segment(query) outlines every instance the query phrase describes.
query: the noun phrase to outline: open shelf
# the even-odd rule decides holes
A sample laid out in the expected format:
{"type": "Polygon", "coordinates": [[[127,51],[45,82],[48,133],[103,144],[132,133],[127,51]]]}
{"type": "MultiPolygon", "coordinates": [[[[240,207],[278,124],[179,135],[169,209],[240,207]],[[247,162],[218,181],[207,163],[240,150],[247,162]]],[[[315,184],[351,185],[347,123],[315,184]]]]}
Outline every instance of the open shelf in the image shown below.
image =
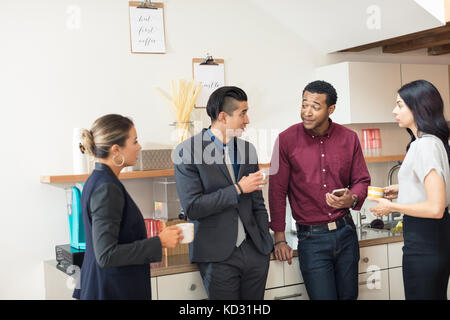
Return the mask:
{"type": "Polygon", "coordinates": [[[379,156],[364,156],[366,163],[383,162],[388,162],[403,161],[405,157],[405,155],[383,155],[379,156]]]}
{"type": "MultiPolygon", "coordinates": [[[[119,179],[133,179],[152,178],[159,177],[174,176],[174,169],[166,169],[164,170],[160,170],[138,171],[124,172],[119,174],[119,179]]],[[[44,176],[40,176],[40,182],[48,184],[59,183],[71,183],[82,182],[86,181],[90,174],[83,174],[81,175],[66,175],[44,176]]]]}
{"type": "MultiPolygon", "coordinates": [[[[126,172],[120,173],[119,178],[123,180],[130,179],[135,179],[152,178],[161,177],[174,176],[174,169],[166,169],[162,170],[136,171],[126,172]]],[[[88,174],[82,174],[80,175],[64,175],[42,176],[40,178],[40,182],[46,184],[70,183],[85,182],[89,176],[88,174]]],[[[406,155],[394,155],[392,156],[386,156],[368,157],[364,157],[367,163],[379,162],[383,162],[402,161],[406,155]]],[[[267,163],[268,164],[259,164],[260,168],[269,168],[271,164],[267,163]]]]}

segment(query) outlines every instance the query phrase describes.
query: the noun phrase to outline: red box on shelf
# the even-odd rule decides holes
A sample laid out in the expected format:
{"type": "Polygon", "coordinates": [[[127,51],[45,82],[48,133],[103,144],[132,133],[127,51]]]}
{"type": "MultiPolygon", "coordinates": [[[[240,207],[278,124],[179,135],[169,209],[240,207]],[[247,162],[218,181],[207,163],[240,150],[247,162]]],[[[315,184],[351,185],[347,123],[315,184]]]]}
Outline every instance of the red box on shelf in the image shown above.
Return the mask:
{"type": "Polygon", "coordinates": [[[147,232],[147,238],[150,238],[159,235],[159,234],[162,230],[164,228],[164,224],[162,221],[153,219],[144,219],[147,232]]]}

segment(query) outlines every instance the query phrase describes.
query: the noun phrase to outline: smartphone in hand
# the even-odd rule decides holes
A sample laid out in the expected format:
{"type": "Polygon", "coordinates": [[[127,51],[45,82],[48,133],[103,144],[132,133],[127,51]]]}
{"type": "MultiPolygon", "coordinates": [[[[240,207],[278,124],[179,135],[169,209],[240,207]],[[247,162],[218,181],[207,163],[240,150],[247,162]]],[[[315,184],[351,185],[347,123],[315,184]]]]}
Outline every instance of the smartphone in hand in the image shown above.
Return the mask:
{"type": "Polygon", "coordinates": [[[345,192],[345,188],[340,188],[342,189],[336,189],[332,191],[332,194],[338,197],[339,197],[343,196],[345,192]]]}

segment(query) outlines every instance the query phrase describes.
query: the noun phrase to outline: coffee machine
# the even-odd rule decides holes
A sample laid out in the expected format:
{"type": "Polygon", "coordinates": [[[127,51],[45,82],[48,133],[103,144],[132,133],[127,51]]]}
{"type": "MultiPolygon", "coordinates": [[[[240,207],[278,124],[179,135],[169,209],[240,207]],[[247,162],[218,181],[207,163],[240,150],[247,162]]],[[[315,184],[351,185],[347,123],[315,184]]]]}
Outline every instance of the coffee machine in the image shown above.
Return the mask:
{"type": "Polygon", "coordinates": [[[68,194],[68,200],[70,199],[72,201],[68,202],[68,214],[70,234],[70,244],[72,248],[79,250],[83,250],[86,248],[84,228],[82,213],[81,204],[81,188],[75,186],[65,191],[71,194],[68,194]]]}

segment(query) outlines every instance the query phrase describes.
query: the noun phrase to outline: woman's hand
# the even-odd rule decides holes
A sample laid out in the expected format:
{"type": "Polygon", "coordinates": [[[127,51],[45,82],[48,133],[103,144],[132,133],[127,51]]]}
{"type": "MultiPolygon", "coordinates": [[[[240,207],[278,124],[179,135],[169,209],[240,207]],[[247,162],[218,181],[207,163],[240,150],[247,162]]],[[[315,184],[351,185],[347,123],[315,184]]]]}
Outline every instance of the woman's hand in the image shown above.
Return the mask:
{"type": "Polygon", "coordinates": [[[397,184],[393,185],[391,185],[384,188],[384,198],[389,200],[396,199],[398,196],[399,189],[399,185],[397,184]]]}
{"type": "Polygon", "coordinates": [[[175,248],[184,237],[183,237],[181,228],[175,225],[171,226],[169,226],[165,228],[159,233],[159,237],[161,242],[162,248],[175,248]]]}
{"type": "Polygon", "coordinates": [[[376,207],[370,208],[370,210],[374,215],[378,217],[383,216],[387,216],[390,212],[394,211],[391,208],[392,204],[389,200],[381,198],[367,198],[371,201],[377,202],[377,203],[376,207]]]}

